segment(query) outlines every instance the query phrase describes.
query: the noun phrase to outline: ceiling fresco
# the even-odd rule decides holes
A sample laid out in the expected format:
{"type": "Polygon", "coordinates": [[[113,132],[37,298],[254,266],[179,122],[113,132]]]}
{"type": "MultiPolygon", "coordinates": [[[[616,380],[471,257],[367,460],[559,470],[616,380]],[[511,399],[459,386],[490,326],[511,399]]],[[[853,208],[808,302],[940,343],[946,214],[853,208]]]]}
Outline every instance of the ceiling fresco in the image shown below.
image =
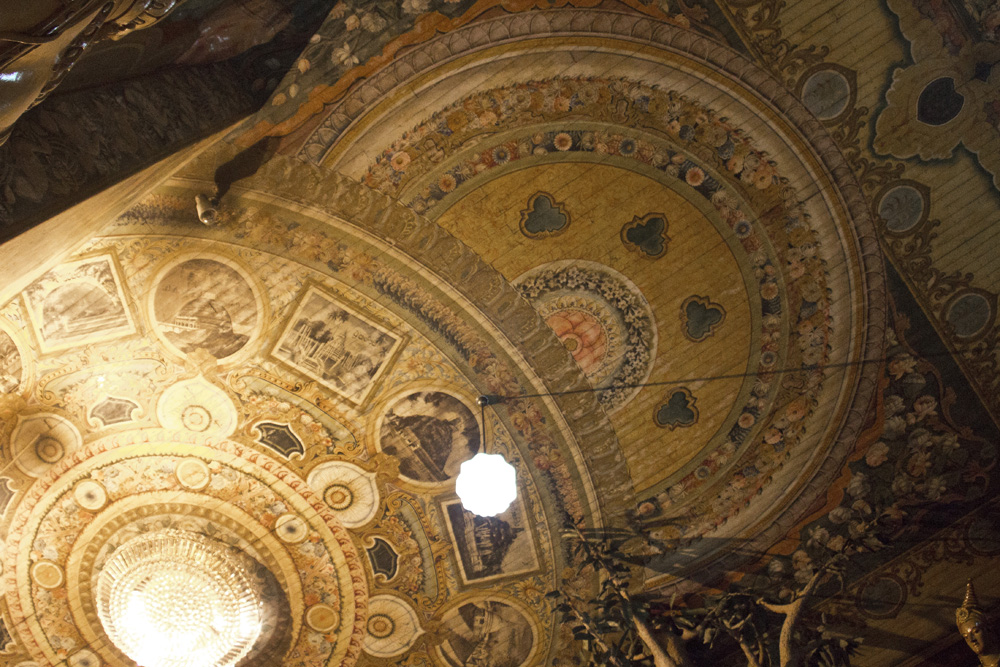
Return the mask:
{"type": "Polygon", "coordinates": [[[590,577],[573,578],[564,529],[641,529],[678,547],[638,574],[637,586],[692,604],[733,584],[789,592],[835,553],[846,558],[843,590],[815,605],[868,629],[858,666],[924,665],[919,656],[962,642],[950,625],[965,577],[975,577],[983,599],[999,595],[998,424],[996,204],[995,31],[989,11],[955,2],[947,16],[928,3],[892,1],[871,11],[880,66],[866,68],[831,22],[816,19],[836,3],[720,2],[411,0],[336,4],[260,112],[140,197],[41,273],[0,312],[0,663],[17,667],[136,665],[108,633],[101,575],[146,536],[177,535],[233,560],[267,604],[243,665],[370,665],[535,667],[573,655],[573,636],[544,594],[561,586],[588,590],[590,577]],[[485,519],[464,510],[454,491],[459,465],[478,452],[500,453],[517,468],[518,499],[500,516],[485,519]],[[194,197],[221,191],[216,224],[201,224],[194,197]],[[857,548],[857,541],[877,523],[891,539],[857,548]],[[942,83],[947,102],[921,105],[942,83]]]}

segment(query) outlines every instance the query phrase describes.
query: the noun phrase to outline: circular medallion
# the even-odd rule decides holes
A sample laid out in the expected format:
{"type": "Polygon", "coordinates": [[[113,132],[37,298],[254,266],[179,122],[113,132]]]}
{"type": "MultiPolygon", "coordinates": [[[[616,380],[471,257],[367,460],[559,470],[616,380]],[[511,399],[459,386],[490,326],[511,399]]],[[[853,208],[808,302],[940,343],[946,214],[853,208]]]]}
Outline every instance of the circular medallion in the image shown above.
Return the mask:
{"type": "Polygon", "coordinates": [[[807,108],[818,118],[822,120],[829,120],[835,118],[844,112],[850,100],[851,94],[851,88],[850,83],[842,73],[832,69],[825,69],[814,73],[805,81],[802,92],[802,99],[807,108]]]}
{"type": "Polygon", "coordinates": [[[367,634],[364,640],[364,650],[372,656],[383,658],[401,655],[411,648],[418,637],[423,633],[415,610],[403,600],[393,595],[378,595],[371,598],[367,626],[367,634]]]}
{"type": "Polygon", "coordinates": [[[880,218],[885,221],[886,227],[889,231],[896,233],[905,233],[912,229],[924,218],[925,210],[924,196],[914,187],[909,185],[900,185],[890,189],[879,199],[877,212],[880,218]]]}
{"type": "Polygon", "coordinates": [[[46,463],[54,463],[59,461],[64,456],[65,448],[61,442],[53,438],[47,437],[43,437],[36,442],[35,451],[39,459],[46,463]]]}
{"type": "Polygon", "coordinates": [[[390,404],[388,411],[380,418],[378,447],[384,452],[399,459],[400,475],[418,483],[442,485],[447,483],[459,473],[461,464],[477,453],[481,446],[480,428],[476,416],[468,406],[454,395],[440,391],[419,391],[404,394],[390,404]]]}
{"type": "Polygon", "coordinates": [[[965,339],[975,338],[982,333],[990,324],[994,317],[992,300],[979,291],[968,291],[955,297],[946,306],[945,316],[948,323],[952,326],[957,337],[965,339]]]}
{"type": "Polygon", "coordinates": [[[81,507],[89,511],[97,511],[104,507],[107,501],[107,494],[103,486],[98,481],[88,479],[80,482],[74,487],[74,498],[81,507]]]}
{"type": "Polygon", "coordinates": [[[388,637],[394,632],[394,624],[392,620],[388,615],[382,614],[371,614],[367,624],[368,633],[372,636],[379,639],[388,637]]]}
{"type": "Polygon", "coordinates": [[[532,269],[517,279],[516,284],[522,295],[529,299],[595,387],[608,389],[599,392],[596,397],[608,408],[614,410],[624,406],[638,391],[638,386],[649,376],[656,354],[657,337],[656,324],[652,310],[642,293],[629,279],[611,268],[590,262],[558,261],[532,269]]]}
{"type": "Polygon", "coordinates": [[[196,491],[203,489],[207,486],[211,479],[211,473],[208,465],[199,459],[193,458],[187,458],[178,463],[175,474],[180,484],[185,487],[196,491]]]}
{"type": "Polygon", "coordinates": [[[346,486],[342,484],[332,484],[324,491],[324,499],[332,509],[340,511],[348,509],[353,502],[353,495],[350,489],[346,486]]]}
{"type": "Polygon", "coordinates": [[[323,604],[316,604],[307,609],[305,615],[305,622],[309,627],[317,632],[325,633],[330,631],[337,627],[340,619],[338,613],[330,606],[323,604]]]}
{"type": "Polygon", "coordinates": [[[317,466],[308,474],[307,483],[316,493],[321,494],[327,505],[336,513],[339,520],[348,528],[357,528],[370,522],[376,515],[380,500],[375,474],[350,463],[342,461],[330,461],[317,466]]]}
{"type": "Polygon", "coordinates": [[[173,261],[157,276],[150,306],[153,329],[169,346],[184,354],[188,354],[202,348],[217,359],[227,359],[247,348],[257,334],[262,317],[262,303],[253,282],[244,268],[227,258],[200,256],[196,258],[186,257],[173,261]]]}
{"type": "Polygon", "coordinates": [[[199,405],[189,405],[184,408],[181,415],[181,419],[184,426],[190,430],[197,432],[204,432],[211,426],[212,418],[211,413],[206,409],[199,405]]]}
{"type": "Polygon", "coordinates": [[[64,572],[60,566],[48,560],[40,560],[33,565],[31,569],[31,577],[41,587],[47,589],[55,589],[61,586],[65,580],[64,572]]]}
{"type": "Polygon", "coordinates": [[[305,540],[308,535],[308,529],[307,525],[303,519],[296,515],[290,514],[281,515],[276,521],[275,526],[275,532],[279,539],[287,543],[296,544],[305,540]]]}
{"type": "Polygon", "coordinates": [[[94,653],[88,650],[81,650],[70,656],[67,661],[69,667],[100,667],[102,663],[94,653]]]}

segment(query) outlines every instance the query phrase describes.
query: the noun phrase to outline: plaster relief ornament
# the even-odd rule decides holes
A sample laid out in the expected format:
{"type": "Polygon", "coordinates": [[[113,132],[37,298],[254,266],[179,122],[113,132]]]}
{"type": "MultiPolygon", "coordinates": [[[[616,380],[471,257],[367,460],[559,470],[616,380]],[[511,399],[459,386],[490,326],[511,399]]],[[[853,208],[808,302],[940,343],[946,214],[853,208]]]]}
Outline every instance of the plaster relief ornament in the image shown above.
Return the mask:
{"type": "Polygon", "coordinates": [[[237,424],[237,414],[234,404],[224,392],[200,376],[194,379],[180,382],[168,388],[161,397],[157,405],[157,417],[165,428],[225,437],[233,433],[237,424]]]}
{"type": "Polygon", "coordinates": [[[54,414],[44,413],[26,417],[18,416],[16,425],[11,435],[11,452],[15,463],[20,470],[33,477],[39,477],[46,473],[52,465],[58,462],[78,447],[81,441],[80,433],[73,424],[66,419],[54,414]]]}
{"type": "Polygon", "coordinates": [[[415,610],[403,600],[392,595],[378,595],[369,599],[369,614],[366,626],[367,632],[364,642],[364,650],[372,656],[386,658],[403,654],[411,648],[419,636],[424,633],[419,624],[419,618],[415,610]]]}
{"type": "Polygon", "coordinates": [[[349,528],[356,528],[367,524],[375,517],[380,500],[375,474],[367,471],[351,463],[337,461],[320,464],[309,473],[307,483],[315,493],[321,496],[329,508],[335,513],[342,524],[349,528]]]}
{"type": "Polygon", "coordinates": [[[965,598],[961,607],[956,610],[956,623],[959,631],[968,645],[979,658],[979,664],[985,667],[1000,667],[1000,641],[998,641],[996,624],[981,608],[971,580],[967,584],[965,598]]]}

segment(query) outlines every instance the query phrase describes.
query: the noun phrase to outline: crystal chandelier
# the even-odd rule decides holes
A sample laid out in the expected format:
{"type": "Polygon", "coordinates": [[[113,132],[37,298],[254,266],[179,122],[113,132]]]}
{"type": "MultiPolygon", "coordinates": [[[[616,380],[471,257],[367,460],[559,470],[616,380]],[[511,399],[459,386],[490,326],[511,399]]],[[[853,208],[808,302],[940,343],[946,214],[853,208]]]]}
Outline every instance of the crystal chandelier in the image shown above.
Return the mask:
{"type": "Polygon", "coordinates": [[[229,546],[194,533],[168,529],[140,536],[127,542],[114,552],[99,574],[97,590],[99,618],[113,644],[141,667],[233,667],[250,651],[261,632],[262,606],[243,558],[234,553],[229,546]]]}

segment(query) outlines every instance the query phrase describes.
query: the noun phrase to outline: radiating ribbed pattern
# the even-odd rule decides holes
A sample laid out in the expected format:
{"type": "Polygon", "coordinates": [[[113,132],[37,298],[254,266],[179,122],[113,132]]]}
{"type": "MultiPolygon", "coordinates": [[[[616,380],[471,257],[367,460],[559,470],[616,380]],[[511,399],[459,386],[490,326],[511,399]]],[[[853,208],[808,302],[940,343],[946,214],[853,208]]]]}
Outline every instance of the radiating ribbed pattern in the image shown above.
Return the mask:
{"type": "Polygon", "coordinates": [[[262,612],[259,598],[244,567],[225,545],[193,533],[175,530],[163,530],[133,539],[115,551],[98,576],[98,610],[100,619],[113,643],[141,667],[232,667],[249,652],[260,633],[262,612]]]}

